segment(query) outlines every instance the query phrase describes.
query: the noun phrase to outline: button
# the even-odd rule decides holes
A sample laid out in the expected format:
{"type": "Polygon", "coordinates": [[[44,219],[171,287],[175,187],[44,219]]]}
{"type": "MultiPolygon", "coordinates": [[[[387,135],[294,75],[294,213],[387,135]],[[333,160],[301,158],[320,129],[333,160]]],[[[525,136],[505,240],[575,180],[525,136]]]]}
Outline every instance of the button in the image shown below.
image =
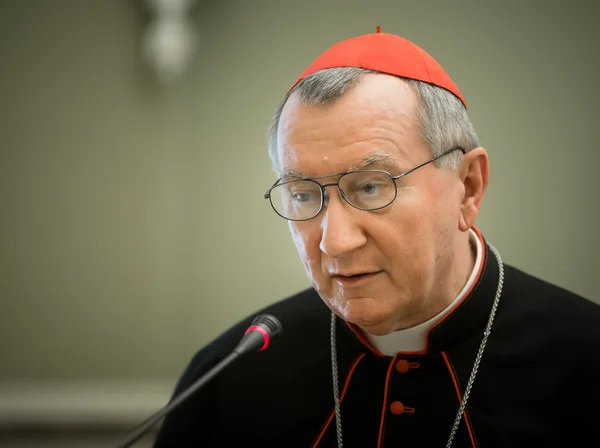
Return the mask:
{"type": "Polygon", "coordinates": [[[400,415],[404,413],[405,409],[404,404],[398,401],[395,401],[391,403],[390,407],[390,411],[395,415],[400,415]]]}
{"type": "Polygon", "coordinates": [[[414,408],[406,407],[402,402],[398,401],[395,401],[391,403],[390,408],[391,413],[395,415],[400,415],[406,413],[414,414],[415,412],[414,408]]]}
{"type": "Polygon", "coordinates": [[[409,371],[409,369],[414,368],[418,368],[420,367],[420,363],[409,362],[405,359],[401,359],[396,362],[395,368],[396,367],[397,372],[401,373],[405,373],[409,371]]]}
{"type": "Polygon", "coordinates": [[[406,373],[410,368],[408,361],[404,359],[401,359],[397,361],[396,366],[396,370],[400,373],[406,373]]]}

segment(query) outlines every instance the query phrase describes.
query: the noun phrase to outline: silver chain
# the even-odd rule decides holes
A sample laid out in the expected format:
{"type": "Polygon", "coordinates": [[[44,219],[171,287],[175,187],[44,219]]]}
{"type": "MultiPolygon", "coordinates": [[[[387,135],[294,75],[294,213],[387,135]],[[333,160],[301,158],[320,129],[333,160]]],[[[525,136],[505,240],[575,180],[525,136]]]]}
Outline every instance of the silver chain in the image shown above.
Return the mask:
{"type": "MultiPolygon", "coordinates": [[[[499,277],[496,294],[494,300],[480,346],[460,405],[445,448],[450,448],[452,444],[464,412],[483,354],[487,341],[489,337],[503,287],[504,277],[504,270],[501,256],[494,246],[488,243],[498,262],[499,272],[499,277]]],[[[343,448],[339,391],[339,386],[335,329],[336,327],[336,316],[332,311],[331,315],[330,336],[332,363],[332,372],[334,399],[336,422],[337,444],[339,448],[343,448]]]]}
{"type": "Polygon", "coordinates": [[[454,439],[457,430],[459,425],[471,391],[482,357],[491,329],[494,319],[502,291],[504,279],[504,271],[501,257],[495,247],[490,244],[488,245],[496,257],[499,269],[499,278],[495,297],[488,320],[478,352],[476,356],[473,368],[471,373],[457,414],[448,440],[445,448],[450,448],[454,439]]]}
{"type": "Polygon", "coordinates": [[[331,316],[330,335],[332,355],[332,368],[333,384],[334,400],[336,423],[337,440],[338,448],[343,448],[342,438],[341,415],[339,397],[339,385],[337,359],[336,338],[335,332],[336,330],[336,316],[332,311],[331,316]]]}

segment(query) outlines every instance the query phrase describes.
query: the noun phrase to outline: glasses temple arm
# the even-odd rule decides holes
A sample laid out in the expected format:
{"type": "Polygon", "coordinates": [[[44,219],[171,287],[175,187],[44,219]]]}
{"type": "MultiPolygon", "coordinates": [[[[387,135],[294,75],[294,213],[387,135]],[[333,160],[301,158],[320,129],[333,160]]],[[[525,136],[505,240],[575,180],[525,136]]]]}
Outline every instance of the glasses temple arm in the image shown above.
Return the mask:
{"type": "Polygon", "coordinates": [[[457,146],[419,165],[415,167],[414,167],[407,171],[396,176],[391,176],[393,180],[397,180],[426,165],[439,159],[444,156],[449,154],[457,150],[459,150],[464,154],[466,153],[463,147],[457,146]]]}

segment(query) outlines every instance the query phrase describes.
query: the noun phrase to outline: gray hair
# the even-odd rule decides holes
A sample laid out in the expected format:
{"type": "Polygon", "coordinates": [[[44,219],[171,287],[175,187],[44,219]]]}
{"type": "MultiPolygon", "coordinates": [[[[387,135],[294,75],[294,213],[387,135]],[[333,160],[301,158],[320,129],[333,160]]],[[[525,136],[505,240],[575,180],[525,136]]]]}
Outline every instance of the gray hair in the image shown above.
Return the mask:
{"type": "MultiPolygon", "coordinates": [[[[479,146],[479,141],[463,104],[455,95],[444,89],[421,81],[401,78],[413,88],[418,97],[417,110],[418,127],[421,136],[430,148],[433,157],[437,156],[455,146],[460,146],[468,151],[479,146]]],[[[359,82],[360,78],[366,74],[380,72],[354,67],[341,67],[327,69],[316,72],[301,80],[285,97],[279,105],[268,131],[268,148],[273,167],[277,174],[281,172],[277,149],[277,140],[280,117],[283,109],[288,99],[293,93],[298,92],[303,103],[307,105],[325,105],[333,101],[359,82]]],[[[436,161],[435,165],[441,168],[457,169],[463,154],[457,151],[436,161]]]]}

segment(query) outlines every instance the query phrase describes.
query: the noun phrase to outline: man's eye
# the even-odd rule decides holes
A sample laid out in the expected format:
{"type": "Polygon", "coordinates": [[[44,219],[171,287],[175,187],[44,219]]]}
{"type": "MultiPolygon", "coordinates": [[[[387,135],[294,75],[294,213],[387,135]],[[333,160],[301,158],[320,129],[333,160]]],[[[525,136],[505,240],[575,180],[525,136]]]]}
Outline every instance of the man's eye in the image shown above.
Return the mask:
{"type": "Polygon", "coordinates": [[[362,185],[361,185],[359,189],[362,193],[370,194],[374,194],[378,192],[378,191],[382,185],[381,184],[373,183],[367,183],[362,185]]]}
{"type": "Polygon", "coordinates": [[[310,192],[295,192],[292,194],[292,198],[297,202],[306,202],[310,201],[314,198],[314,194],[310,192]]]}
{"type": "Polygon", "coordinates": [[[388,186],[386,183],[378,182],[366,182],[356,186],[353,190],[357,195],[365,197],[378,195],[384,192],[388,186]]]}

